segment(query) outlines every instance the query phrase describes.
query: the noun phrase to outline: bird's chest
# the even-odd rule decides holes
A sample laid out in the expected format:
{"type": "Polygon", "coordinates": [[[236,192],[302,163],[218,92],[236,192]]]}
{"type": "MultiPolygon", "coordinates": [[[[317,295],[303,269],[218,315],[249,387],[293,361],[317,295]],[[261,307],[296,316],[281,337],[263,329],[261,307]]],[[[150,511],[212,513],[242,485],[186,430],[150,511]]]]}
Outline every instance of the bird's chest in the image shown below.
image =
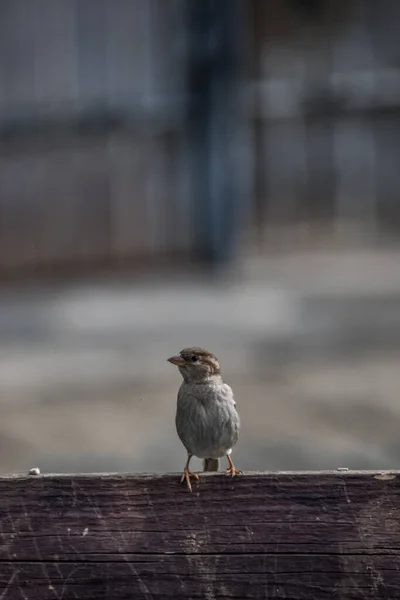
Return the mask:
{"type": "Polygon", "coordinates": [[[234,407],[233,399],[227,396],[226,390],[217,388],[194,390],[184,388],[179,392],[176,422],[178,434],[189,452],[201,458],[210,458],[222,456],[229,450],[235,442],[235,419],[236,411],[234,407]]]}

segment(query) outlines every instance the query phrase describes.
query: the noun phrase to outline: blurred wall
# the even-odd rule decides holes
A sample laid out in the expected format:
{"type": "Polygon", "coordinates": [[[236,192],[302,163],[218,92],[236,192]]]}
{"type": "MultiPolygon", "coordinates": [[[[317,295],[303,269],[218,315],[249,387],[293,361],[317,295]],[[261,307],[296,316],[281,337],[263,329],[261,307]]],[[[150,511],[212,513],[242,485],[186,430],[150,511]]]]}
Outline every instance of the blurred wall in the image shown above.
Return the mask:
{"type": "Polygon", "coordinates": [[[172,269],[97,278],[40,286],[28,278],[20,285],[0,286],[0,471],[26,470],[37,464],[43,470],[178,470],[184,453],[173,424],[179,376],[164,359],[188,345],[204,345],[220,356],[224,375],[235,390],[244,429],[235,455],[241,469],[362,467],[393,468],[399,461],[400,260],[398,250],[375,247],[398,239],[400,179],[397,174],[400,86],[397,0],[1,0],[0,5],[0,275],[32,268],[34,279],[44,266],[57,275],[67,265],[74,274],[97,263],[113,270],[131,260],[141,267],[170,260],[172,269]],[[208,243],[216,257],[230,244],[241,268],[231,278],[221,271],[211,280],[191,272],[208,243]],[[173,272],[181,260],[189,260],[190,271],[173,272]]]}

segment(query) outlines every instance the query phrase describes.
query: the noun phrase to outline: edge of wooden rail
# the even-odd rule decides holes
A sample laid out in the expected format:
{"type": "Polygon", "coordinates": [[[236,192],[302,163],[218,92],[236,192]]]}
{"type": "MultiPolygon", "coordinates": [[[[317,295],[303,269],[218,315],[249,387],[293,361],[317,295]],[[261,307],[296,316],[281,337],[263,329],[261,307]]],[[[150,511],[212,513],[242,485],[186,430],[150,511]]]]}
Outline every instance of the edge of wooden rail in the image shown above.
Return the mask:
{"type": "Polygon", "coordinates": [[[0,599],[61,600],[104,598],[127,600],[243,598],[310,600],[325,598],[363,600],[375,598],[400,599],[400,539],[399,470],[347,470],[338,469],[321,471],[286,471],[246,472],[232,480],[224,473],[201,473],[201,484],[194,483],[192,495],[180,482],[181,473],[45,473],[37,475],[29,472],[0,476],[0,515],[2,522],[0,541],[0,599]]]}
{"type": "MultiPolygon", "coordinates": [[[[248,477],[282,478],[331,476],[334,477],[352,477],[356,476],[365,477],[373,477],[377,479],[392,479],[400,475],[400,469],[388,470],[359,470],[343,469],[339,468],[334,470],[325,470],[283,471],[245,471],[239,478],[248,477]]],[[[22,473],[0,474],[0,480],[31,479],[46,479],[61,478],[68,479],[76,477],[90,479],[95,479],[99,478],[104,479],[110,478],[133,479],[154,479],[173,478],[181,476],[181,472],[156,473],[116,472],[66,473],[49,473],[31,474],[27,472],[22,473]]],[[[200,476],[206,478],[227,477],[223,472],[214,473],[210,472],[205,473],[199,472],[200,476]]]]}

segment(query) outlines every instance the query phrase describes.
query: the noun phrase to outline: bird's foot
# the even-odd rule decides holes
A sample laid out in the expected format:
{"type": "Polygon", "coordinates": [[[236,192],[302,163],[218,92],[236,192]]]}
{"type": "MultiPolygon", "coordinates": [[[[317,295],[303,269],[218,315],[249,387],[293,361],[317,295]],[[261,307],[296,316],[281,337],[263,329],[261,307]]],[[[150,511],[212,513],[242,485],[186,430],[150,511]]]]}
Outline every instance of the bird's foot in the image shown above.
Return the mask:
{"type": "Polygon", "coordinates": [[[227,457],[229,465],[229,466],[226,470],[226,472],[227,474],[232,476],[233,477],[236,475],[242,474],[242,471],[238,470],[235,468],[233,463],[232,460],[228,454],[227,457]]]}
{"type": "Polygon", "coordinates": [[[232,465],[226,469],[226,472],[227,474],[232,476],[233,477],[236,475],[242,474],[242,471],[235,468],[234,465],[232,465]]]}
{"type": "Polygon", "coordinates": [[[192,472],[187,468],[185,468],[183,473],[182,475],[181,482],[186,481],[187,486],[190,492],[192,492],[192,489],[190,479],[192,477],[197,480],[199,480],[199,476],[196,473],[192,472]]]}

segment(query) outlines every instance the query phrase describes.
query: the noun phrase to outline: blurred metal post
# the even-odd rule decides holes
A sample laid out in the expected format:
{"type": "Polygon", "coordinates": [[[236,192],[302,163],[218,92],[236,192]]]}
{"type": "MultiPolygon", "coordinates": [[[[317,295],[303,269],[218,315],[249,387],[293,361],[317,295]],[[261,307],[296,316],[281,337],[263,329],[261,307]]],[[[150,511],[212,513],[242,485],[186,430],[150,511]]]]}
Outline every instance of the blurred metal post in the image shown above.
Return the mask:
{"type": "Polygon", "coordinates": [[[189,146],[192,162],[193,213],[195,246],[203,262],[211,267],[229,262],[232,258],[238,231],[238,203],[240,183],[238,179],[238,167],[232,164],[238,140],[237,132],[240,125],[240,78],[239,55],[242,20],[238,14],[243,5],[243,0],[187,0],[189,54],[188,59],[188,106],[189,146]]]}

